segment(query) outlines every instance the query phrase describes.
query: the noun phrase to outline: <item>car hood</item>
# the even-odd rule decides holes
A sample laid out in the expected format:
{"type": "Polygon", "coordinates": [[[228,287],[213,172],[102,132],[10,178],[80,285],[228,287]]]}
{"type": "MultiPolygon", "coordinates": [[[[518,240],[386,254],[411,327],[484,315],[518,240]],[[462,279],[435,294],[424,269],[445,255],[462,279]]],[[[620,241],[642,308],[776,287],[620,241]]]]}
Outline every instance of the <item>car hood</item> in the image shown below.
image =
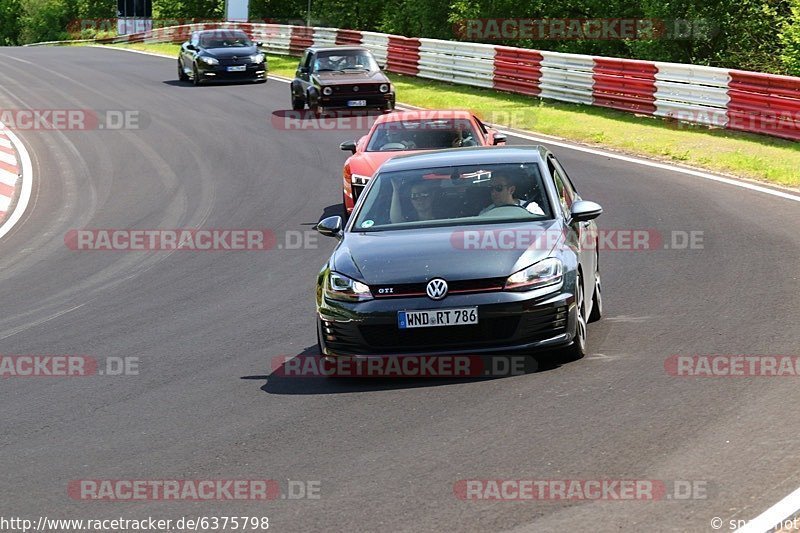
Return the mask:
{"type": "Polygon", "coordinates": [[[331,262],[332,269],[370,285],[425,282],[437,276],[449,281],[504,277],[548,257],[563,238],[559,233],[561,224],[557,219],[537,222],[516,223],[369,232],[347,232],[334,252],[331,262]],[[501,234],[514,236],[512,240],[515,244],[508,246],[509,240],[498,239],[501,234]],[[503,250],[491,243],[496,241],[503,241],[503,250]]]}
{"type": "Polygon", "coordinates": [[[203,51],[205,55],[209,55],[219,59],[229,59],[233,57],[244,57],[254,55],[260,53],[254,45],[253,47],[221,48],[216,48],[204,49],[203,51]]]}
{"type": "Polygon", "coordinates": [[[355,84],[362,83],[389,83],[384,73],[379,70],[368,72],[322,72],[313,74],[313,76],[320,84],[325,85],[355,84]]]}

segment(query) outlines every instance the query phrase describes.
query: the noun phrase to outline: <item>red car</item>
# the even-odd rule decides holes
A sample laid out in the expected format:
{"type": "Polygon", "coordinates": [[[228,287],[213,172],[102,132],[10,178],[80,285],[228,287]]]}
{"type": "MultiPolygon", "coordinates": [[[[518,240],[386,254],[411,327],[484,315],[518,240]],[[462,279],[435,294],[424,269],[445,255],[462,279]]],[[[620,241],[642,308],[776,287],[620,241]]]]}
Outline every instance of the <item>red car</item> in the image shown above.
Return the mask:
{"type": "Polygon", "coordinates": [[[474,115],[467,111],[451,110],[424,110],[395,112],[378,117],[368,133],[357,141],[344,142],[340,146],[342,150],[350,151],[354,154],[348,158],[344,165],[343,174],[343,195],[344,219],[348,218],[353,209],[355,202],[369,180],[384,162],[394,156],[411,152],[419,153],[427,151],[457,147],[486,146],[505,144],[506,136],[485,125],[474,115]]]}

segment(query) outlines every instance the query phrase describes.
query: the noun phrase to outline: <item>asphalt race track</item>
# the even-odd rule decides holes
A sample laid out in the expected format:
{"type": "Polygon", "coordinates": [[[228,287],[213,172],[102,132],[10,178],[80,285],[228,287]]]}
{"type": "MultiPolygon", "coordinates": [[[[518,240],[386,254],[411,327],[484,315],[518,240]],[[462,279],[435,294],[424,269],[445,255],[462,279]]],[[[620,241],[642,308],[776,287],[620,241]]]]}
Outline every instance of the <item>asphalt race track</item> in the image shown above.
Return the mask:
{"type": "Polygon", "coordinates": [[[0,48],[0,108],[134,110],[141,117],[139,130],[17,131],[31,153],[36,181],[27,214],[0,243],[0,354],[88,354],[98,359],[138,357],[138,375],[0,379],[0,515],[35,518],[171,518],[207,516],[267,516],[274,531],[620,531],[712,531],[711,518],[750,520],[800,485],[799,377],[694,378],[669,376],[664,361],[673,354],[800,354],[800,203],[732,186],[559,147],[553,148],[583,195],[604,205],[600,228],[703,233],[703,249],[605,250],[600,253],[607,318],[589,326],[589,357],[561,365],[542,362],[539,372],[499,379],[333,380],[272,377],[272,357],[315,352],[313,282],[335,242],[310,231],[319,218],[340,212],[342,164],[346,157],[337,144],[362,132],[281,130],[273,126],[272,113],[288,109],[290,91],[285,83],[199,87],[177,83],[175,61],[97,48],[0,48]],[[285,489],[289,480],[318,482],[320,498],[261,501],[81,501],[68,495],[69,482],[84,479],[274,479],[285,489]],[[313,236],[307,247],[261,251],[167,252],[73,251],[63,241],[69,230],[85,228],[186,228],[267,228],[284,244],[286,236],[313,236]],[[454,495],[454,484],[462,479],[622,480],[700,481],[707,490],[705,497],[651,501],[463,501],[454,495]]]}

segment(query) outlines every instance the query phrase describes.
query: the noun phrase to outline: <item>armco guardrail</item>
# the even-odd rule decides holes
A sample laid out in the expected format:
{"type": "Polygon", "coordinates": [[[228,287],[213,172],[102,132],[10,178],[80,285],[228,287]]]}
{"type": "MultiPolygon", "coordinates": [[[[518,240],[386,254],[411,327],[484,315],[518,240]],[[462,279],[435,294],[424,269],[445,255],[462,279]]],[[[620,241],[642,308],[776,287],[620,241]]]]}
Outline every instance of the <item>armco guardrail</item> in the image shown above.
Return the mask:
{"type": "Polygon", "coordinates": [[[687,122],[762,134],[800,141],[800,78],[691,65],[599,57],[472,43],[400,36],[351,30],[267,24],[218,23],[179,26],[154,30],[148,33],[101,40],[97,42],[183,42],[191,32],[202,29],[235,28],[244,30],[255,40],[264,41],[266,51],[273,54],[298,55],[309,46],[356,44],[366,46],[389,71],[414,76],[550,99],[611,108],[628,112],[670,118],[687,122]]]}

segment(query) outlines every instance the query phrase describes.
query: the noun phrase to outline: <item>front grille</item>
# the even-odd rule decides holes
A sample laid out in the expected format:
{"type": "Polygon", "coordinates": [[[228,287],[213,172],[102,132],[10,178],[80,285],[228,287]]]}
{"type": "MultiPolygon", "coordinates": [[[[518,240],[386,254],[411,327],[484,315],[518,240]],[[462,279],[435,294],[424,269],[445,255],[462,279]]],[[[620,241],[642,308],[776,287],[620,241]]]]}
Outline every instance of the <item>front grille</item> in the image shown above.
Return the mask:
{"type": "Polygon", "coordinates": [[[557,308],[548,308],[540,309],[524,313],[519,327],[518,337],[526,341],[534,341],[543,340],[557,336],[567,332],[568,309],[565,305],[557,308]]]}
{"type": "Polygon", "coordinates": [[[362,344],[358,338],[355,328],[346,323],[342,323],[322,321],[322,334],[328,348],[336,352],[347,353],[363,353],[363,348],[362,344]]]}
{"type": "MultiPolygon", "coordinates": [[[[448,285],[448,294],[466,294],[483,292],[498,291],[502,290],[506,278],[486,278],[469,280],[447,281],[448,285]]],[[[372,291],[376,298],[406,297],[413,296],[426,296],[426,288],[427,282],[404,284],[378,286],[371,286],[372,291]],[[380,293],[379,289],[388,289],[391,288],[391,292],[380,293]]]]}
{"type": "Polygon", "coordinates": [[[350,85],[337,85],[331,86],[333,90],[333,95],[349,95],[354,98],[360,95],[370,95],[381,94],[379,88],[381,84],[354,84],[350,85]]]}
{"type": "Polygon", "coordinates": [[[400,329],[395,325],[365,325],[359,327],[361,334],[368,345],[375,347],[377,353],[390,353],[394,350],[414,349],[419,350],[466,350],[478,348],[486,344],[493,344],[504,341],[514,335],[520,320],[518,316],[483,319],[477,325],[452,326],[424,328],[400,329]]]}
{"type": "Polygon", "coordinates": [[[353,202],[355,203],[358,199],[363,191],[365,187],[365,185],[360,185],[352,184],[351,186],[352,190],[353,202]]]}

